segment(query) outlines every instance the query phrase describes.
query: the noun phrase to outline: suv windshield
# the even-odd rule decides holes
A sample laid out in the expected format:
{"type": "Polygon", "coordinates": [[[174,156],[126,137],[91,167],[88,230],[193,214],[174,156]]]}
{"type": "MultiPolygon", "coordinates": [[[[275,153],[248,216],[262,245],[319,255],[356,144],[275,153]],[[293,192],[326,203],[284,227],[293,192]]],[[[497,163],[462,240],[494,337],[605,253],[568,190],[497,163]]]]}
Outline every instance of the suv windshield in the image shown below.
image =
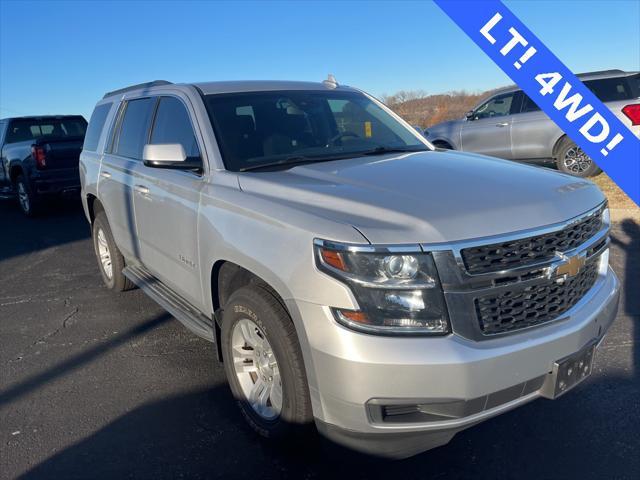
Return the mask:
{"type": "Polygon", "coordinates": [[[296,164],[386,153],[393,151],[420,151],[429,149],[414,134],[366,96],[357,92],[319,91],[272,91],[206,95],[205,102],[218,140],[226,169],[233,171],[284,167],[296,164]]]}

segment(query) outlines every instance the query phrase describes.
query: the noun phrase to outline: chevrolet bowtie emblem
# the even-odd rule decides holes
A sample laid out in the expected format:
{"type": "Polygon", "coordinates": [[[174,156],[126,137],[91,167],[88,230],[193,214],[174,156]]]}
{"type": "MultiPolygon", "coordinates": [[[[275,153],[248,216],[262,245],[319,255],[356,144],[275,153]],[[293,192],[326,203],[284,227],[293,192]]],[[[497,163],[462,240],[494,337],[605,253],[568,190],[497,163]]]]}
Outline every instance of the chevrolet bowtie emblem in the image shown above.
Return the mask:
{"type": "Polygon", "coordinates": [[[564,276],[573,277],[577,275],[585,264],[586,260],[585,256],[579,256],[578,255],[570,257],[560,256],[567,261],[559,265],[556,269],[555,273],[559,276],[564,276]]]}

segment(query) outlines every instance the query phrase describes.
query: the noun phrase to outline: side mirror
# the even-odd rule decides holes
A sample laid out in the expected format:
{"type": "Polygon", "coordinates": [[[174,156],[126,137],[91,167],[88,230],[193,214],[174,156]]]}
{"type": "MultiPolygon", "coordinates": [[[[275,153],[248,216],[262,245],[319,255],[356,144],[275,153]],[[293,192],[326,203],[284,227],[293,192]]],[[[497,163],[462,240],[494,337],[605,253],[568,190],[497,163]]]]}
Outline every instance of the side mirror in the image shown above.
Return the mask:
{"type": "Polygon", "coordinates": [[[143,162],[145,166],[156,168],[181,169],[186,170],[198,169],[202,167],[201,159],[188,159],[185,150],[181,144],[146,144],[143,150],[143,162]]]}
{"type": "Polygon", "coordinates": [[[467,113],[466,111],[465,118],[468,120],[473,120],[474,118],[474,111],[468,111],[467,113]]]}

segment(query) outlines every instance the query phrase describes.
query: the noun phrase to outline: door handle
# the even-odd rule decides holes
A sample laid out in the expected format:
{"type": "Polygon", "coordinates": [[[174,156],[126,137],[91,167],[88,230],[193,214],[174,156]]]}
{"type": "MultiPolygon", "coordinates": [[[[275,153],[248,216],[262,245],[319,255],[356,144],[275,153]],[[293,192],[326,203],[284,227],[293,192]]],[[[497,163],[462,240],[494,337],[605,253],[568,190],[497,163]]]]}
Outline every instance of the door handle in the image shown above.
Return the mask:
{"type": "Polygon", "coordinates": [[[508,122],[505,122],[501,123],[497,123],[496,126],[499,127],[505,127],[509,125],[509,123],[508,122]]]}
{"type": "Polygon", "coordinates": [[[111,177],[111,173],[107,171],[101,171],[100,176],[106,179],[112,178],[111,177]]]}
{"type": "Polygon", "coordinates": [[[134,188],[134,190],[138,193],[142,195],[148,195],[150,191],[149,188],[143,185],[135,185],[134,188]]]}

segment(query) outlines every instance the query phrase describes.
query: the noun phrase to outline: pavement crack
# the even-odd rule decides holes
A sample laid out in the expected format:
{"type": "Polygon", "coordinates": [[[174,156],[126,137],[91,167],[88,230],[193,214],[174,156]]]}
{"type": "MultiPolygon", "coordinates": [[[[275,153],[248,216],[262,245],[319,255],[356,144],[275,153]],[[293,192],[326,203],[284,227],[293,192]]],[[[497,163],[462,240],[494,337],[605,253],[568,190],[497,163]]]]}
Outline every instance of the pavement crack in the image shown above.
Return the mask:
{"type": "MultiPolygon", "coordinates": [[[[67,328],[70,324],[70,322],[73,318],[79,311],[79,307],[75,306],[64,318],[61,323],[59,327],[39,338],[39,339],[32,343],[32,346],[40,345],[44,343],[49,339],[55,336],[62,330],[67,328]]],[[[65,306],[67,307],[71,306],[71,302],[70,298],[66,298],[64,301],[65,306]]]]}

